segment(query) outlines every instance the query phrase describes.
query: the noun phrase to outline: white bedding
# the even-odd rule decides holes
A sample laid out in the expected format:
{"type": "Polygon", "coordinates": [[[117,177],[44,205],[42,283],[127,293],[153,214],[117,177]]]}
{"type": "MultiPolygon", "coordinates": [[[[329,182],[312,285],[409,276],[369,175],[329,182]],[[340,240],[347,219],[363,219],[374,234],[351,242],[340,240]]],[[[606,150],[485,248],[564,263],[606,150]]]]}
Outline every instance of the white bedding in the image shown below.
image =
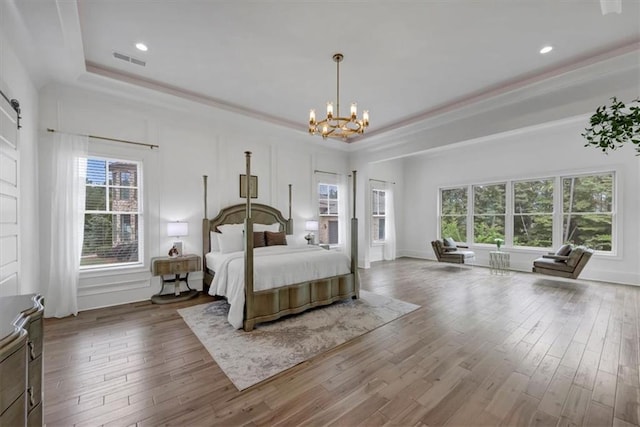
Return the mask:
{"type": "MultiPolygon", "coordinates": [[[[350,260],[344,253],[336,251],[329,251],[316,246],[283,246],[262,247],[254,249],[254,291],[266,290],[303,282],[341,275],[350,273],[350,260]]],[[[236,328],[241,328],[243,324],[244,299],[244,251],[224,254],[216,253],[207,254],[207,264],[216,272],[208,294],[227,297],[230,307],[228,318],[229,323],[236,328]]]]}

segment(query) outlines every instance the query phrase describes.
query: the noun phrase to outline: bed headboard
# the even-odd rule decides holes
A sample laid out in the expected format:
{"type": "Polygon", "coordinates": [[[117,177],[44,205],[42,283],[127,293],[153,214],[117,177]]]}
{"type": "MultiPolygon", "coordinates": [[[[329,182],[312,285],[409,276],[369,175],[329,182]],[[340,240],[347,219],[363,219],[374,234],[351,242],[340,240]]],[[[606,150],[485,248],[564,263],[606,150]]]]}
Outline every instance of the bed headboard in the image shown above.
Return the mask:
{"type": "MultiPolygon", "coordinates": [[[[209,232],[213,231],[218,232],[217,226],[225,224],[240,224],[244,223],[246,210],[246,204],[236,204],[222,209],[214,219],[203,219],[203,254],[210,252],[210,236],[209,232]]],[[[288,234],[292,234],[293,230],[292,219],[286,219],[278,209],[264,204],[253,203],[251,206],[251,219],[254,224],[269,224],[280,223],[280,231],[284,231],[288,234]]]]}

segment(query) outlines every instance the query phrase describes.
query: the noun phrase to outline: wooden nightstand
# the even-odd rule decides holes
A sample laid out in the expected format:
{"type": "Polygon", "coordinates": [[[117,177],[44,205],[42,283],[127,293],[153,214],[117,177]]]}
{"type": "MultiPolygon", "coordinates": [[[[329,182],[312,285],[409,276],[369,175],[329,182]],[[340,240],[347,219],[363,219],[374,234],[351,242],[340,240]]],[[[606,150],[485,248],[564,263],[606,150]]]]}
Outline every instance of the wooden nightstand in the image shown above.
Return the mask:
{"type": "Polygon", "coordinates": [[[197,296],[198,291],[190,288],[188,282],[188,278],[189,272],[201,271],[201,257],[194,254],[188,254],[183,256],[174,258],[166,257],[160,257],[152,258],[151,263],[151,269],[153,276],[160,276],[162,281],[162,287],[159,293],[152,296],[150,300],[154,303],[161,304],[173,302],[183,301],[197,296]],[[163,294],[164,288],[167,283],[174,283],[174,294],[163,294]],[[180,293],[180,282],[184,282],[187,286],[188,292],[180,293]],[[170,279],[164,279],[169,275],[175,275],[170,279]]]}

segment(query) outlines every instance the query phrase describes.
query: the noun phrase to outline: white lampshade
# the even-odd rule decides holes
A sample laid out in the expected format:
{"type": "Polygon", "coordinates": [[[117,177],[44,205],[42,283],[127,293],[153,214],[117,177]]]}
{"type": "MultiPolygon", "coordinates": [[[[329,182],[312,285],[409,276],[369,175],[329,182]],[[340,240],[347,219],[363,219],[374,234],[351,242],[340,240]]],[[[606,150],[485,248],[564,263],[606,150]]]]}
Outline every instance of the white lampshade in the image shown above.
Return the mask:
{"type": "Polygon", "coordinates": [[[180,237],[188,235],[188,222],[180,222],[169,222],[167,225],[167,235],[171,237],[180,237]]]}
{"type": "Polygon", "coordinates": [[[318,229],[318,221],[313,220],[309,220],[305,222],[305,230],[308,231],[317,231],[318,229]]]}

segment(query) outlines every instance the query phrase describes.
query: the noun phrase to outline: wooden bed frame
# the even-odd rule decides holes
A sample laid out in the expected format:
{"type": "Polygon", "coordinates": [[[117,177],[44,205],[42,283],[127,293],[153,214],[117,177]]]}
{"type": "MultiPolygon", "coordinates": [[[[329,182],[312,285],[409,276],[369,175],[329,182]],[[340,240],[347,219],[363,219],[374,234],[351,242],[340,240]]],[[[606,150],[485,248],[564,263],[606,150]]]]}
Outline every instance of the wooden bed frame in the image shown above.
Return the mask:
{"type": "MultiPolygon", "coordinates": [[[[280,230],[292,235],[293,225],[291,217],[291,185],[289,185],[289,219],[286,219],[278,209],[262,204],[252,204],[250,196],[246,199],[246,203],[223,208],[214,219],[207,219],[207,186],[206,175],[204,179],[204,195],[205,213],[203,221],[203,267],[204,271],[203,290],[208,293],[214,274],[207,268],[205,256],[210,250],[210,231],[218,231],[218,225],[244,223],[245,237],[244,271],[245,293],[244,321],[243,326],[245,331],[251,331],[257,323],[275,320],[283,316],[302,312],[310,308],[330,304],[338,300],[359,297],[359,281],[357,265],[358,253],[357,249],[358,243],[358,221],[355,217],[356,171],[353,171],[353,209],[354,215],[351,220],[351,272],[348,274],[261,291],[254,291],[253,282],[253,224],[280,224],[280,230]]],[[[251,176],[251,152],[245,152],[246,164],[246,176],[251,176]]],[[[246,180],[246,194],[250,194],[249,187],[249,180],[246,180]]]]}

